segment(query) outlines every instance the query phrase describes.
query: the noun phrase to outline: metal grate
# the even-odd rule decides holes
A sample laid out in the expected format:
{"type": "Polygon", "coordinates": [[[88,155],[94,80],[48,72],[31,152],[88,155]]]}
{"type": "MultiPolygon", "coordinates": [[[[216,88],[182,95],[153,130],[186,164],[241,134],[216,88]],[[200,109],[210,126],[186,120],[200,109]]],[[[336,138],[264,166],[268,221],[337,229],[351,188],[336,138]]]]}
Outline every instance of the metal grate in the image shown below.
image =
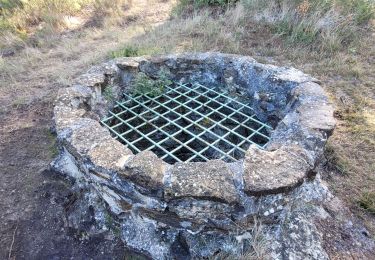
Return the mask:
{"type": "Polygon", "coordinates": [[[116,138],[129,147],[135,153],[146,150],[151,150],[168,163],[196,161],[207,161],[211,159],[222,159],[229,162],[242,158],[251,143],[262,148],[269,141],[268,132],[271,127],[257,119],[252,108],[240,101],[216,90],[197,83],[191,84],[175,84],[165,87],[164,94],[154,97],[146,94],[135,96],[124,94],[125,100],[117,103],[108,117],[102,120],[102,124],[110,129],[116,138]]]}

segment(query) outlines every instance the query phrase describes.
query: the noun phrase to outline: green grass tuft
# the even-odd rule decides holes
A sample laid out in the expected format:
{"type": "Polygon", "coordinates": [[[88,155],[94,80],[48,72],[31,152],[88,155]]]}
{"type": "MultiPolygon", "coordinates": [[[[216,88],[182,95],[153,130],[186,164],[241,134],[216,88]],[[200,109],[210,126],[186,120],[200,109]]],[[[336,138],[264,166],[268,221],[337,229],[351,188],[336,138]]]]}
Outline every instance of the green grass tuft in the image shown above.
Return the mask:
{"type": "Polygon", "coordinates": [[[58,156],[59,152],[57,145],[57,143],[56,136],[48,129],[47,131],[46,129],[46,133],[48,141],[48,153],[51,159],[52,159],[58,156]]]}
{"type": "Polygon", "coordinates": [[[113,86],[109,85],[107,86],[106,86],[103,92],[103,95],[105,99],[109,102],[112,102],[114,99],[115,98],[112,87],[113,86]]]}
{"type": "Polygon", "coordinates": [[[351,165],[349,161],[335,150],[335,148],[329,143],[327,143],[325,149],[325,154],[327,161],[329,169],[330,168],[344,175],[348,175],[351,171],[351,165]]]}
{"type": "Polygon", "coordinates": [[[126,46],[118,50],[114,51],[111,52],[110,55],[111,58],[126,57],[132,57],[139,56],[140,54],[140,52],[138,48],[130,46],[126,46]]]}
{"type": "Polygon", "coordinates": [[[167,74],[163,71],[161,71],[160,73],[159,71],[158,79],[152,79],[144,73],[142,72],[138,73],[138,74],[134,81],[134,86],[133,95],[142,95],[146,94],[152,97],[154,97],[160,95],[164,92],[164,87],[171,84],[172,83],[168,78],[167,74]]]}
{"type": "Polygon", "coordinates": [[[370,213],[375,215],[375,192],[363,192],[361,196],[358,201],[358,205],[363,209],[370,213]]]}
{"type": "Polygon", "coordinates": [[[180,0],[180,4],[181,6],[185,6],[192,5],[196,7],[211,6],[219,6],[224,7],[234,3],[238,2],[238,0],[180,0]]]}

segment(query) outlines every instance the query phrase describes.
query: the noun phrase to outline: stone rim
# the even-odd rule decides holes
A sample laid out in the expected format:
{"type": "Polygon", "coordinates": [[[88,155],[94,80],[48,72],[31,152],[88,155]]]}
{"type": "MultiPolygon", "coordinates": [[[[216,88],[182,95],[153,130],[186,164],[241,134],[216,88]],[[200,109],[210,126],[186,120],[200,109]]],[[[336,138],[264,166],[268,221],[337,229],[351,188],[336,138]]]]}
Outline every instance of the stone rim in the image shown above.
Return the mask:
{"type": "MultiPolygon", "coordinates": [[[[220,66],[237,63],[239,67],[232,66],[234,72],[223,71],[229,75],[223,77],[226,84],[232,85],[234,80],[232,74],[243,78],[248,66],[255,73],[259,73],[258,77],[273,82],[278,86],[291,86],[289,102],[285,104],[286,112],[272,134],[265,150],[261,154],[254,145],[250,147],[242,163],[243,171],[240,175],[244,184],[243,191],[249,195],[263,195],[288,191],[299,184],[310,174],[321,155],[326,141],[334,128],[333,107],[323,90],[316,80],[296,69],[260,64],[250,57],[217,53],[187,53],[185,54],[150,57],[120,58],[92,68],[86,73],[79,77],[70,87],[59,90],[54,110],[54,119],[59,143],[73,155],[77,161],[89,161],[96,170],[111,175],[121,175],[140,187],[141,192],[147,193],[151,190],[160,190],[152,194],[166,201],[181,198],[181,194],[175,196],[171,192],[166,198],[164,192],[171,184],[171,173],[177,165],[169,165],[159,158],[153,159],[162,171],[150,175],[149,168],[132,167],[133,160],[141,156],[133,155],[128,148],[112,138],[108,130],[99,124],[99,118],[105,114],[111,104],[103,98],[103,92],[110,84],[117,98],[124,89],[129,88],[133,76],[140,71],[148,71],[150,75],[162,66],[167,66],[172,69],[176,68],[176,62],[190,63],[192,68],[181,68],[188,71],[203,64],[215,66],[220,63],[220,66]],[[270,154],[284,153],[298,153],[304,158],[303,167],[300,160],[288,160],[288,166],[282,171],[284,178],[270,178],[265,181],[260,178],[253,178],[254,163],[259,164],[266,159],[270,159],[270,154]],[[108,146],[115,147],[116,153],[107,152],[105,157],[101,152],[106,150],[108,146]],[[260,156],[256,162],[251,161],[250,154],[256,154],[260,156]],[[298,173],[288,171],[288,167],[292,169],[300,169],[298,173]],[[101,151],[100,147],[106,148],[101,151]]],[[[198,193],[201,199],[209,198],[230,203],[240,202],[235,197],[208,190],[198,193]]],[[[215,180],[207,179],[207,183],[232,190],[237,190],[234,177],[224,183],[219,179],[215,180]]],[[[201,165],[202,171],[209,166],[208,162],[201,165]]],[[[194,197],[188,193],[185,197],[194,197]]],[[[274,175],[281,175],[277,170],[274,175]]],[[[263,171],[259,176],[266,176],[263,171]]],[[[141,157],[141,161],[149,159],[141,157]]],[[[193,165],[197,163],[183,163],[193,165]]],[[[245,75],[248,78],[254,75],[245,75]]]]}

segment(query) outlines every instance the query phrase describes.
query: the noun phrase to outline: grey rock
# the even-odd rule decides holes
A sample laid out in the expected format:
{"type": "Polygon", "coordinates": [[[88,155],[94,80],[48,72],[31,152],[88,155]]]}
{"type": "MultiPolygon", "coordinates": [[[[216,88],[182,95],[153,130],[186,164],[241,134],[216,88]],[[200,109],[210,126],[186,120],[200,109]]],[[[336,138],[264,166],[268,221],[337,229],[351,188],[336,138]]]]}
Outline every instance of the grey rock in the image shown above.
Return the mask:
{"type": "Polygon", "coordinates": [[[148,151],[144,151],[134,156],[126,165],[120,172],[119,170],[120,175],[124,176],[132,180],[139,185],[151,189],[159,189],[163,188],[163,184],[164,174],[167,168],[167,164],[153,153],[148,151]]]}
{"type": "Polygon", "coordinates": [[[245,156],[244,164],[245,172],[244,170],[245,192],[250,195],[258,195],[284,192],[302,183],[303,180],[312,169],[313,167],[309,161],[309,158],[304,154],[304,150],[296,146],[284,146],[274,151],[265,151],[260,149],[254,145],[251,145],[245,156]]]}
{"type": "Polygon", "coordinates": [[[170,171],[170,181],[165,190],[165,196],[167,200],[188,197],[208,199],[216,200],[230,203],[234,203],[239,199],[234,185],[233,174],[229,167],[221,160],[212,160],[204,163],[197,162],[195,163],[176,163],[170,171]]]}
{"type": "Polygon", "coordinates": [[[94,165],[110,170],[119,170],[123,168],[126,163],[133,155],[130,150],[120,143],[113,139],[105,139],[90,150],[88,154],[88,157],[94,165]]]}

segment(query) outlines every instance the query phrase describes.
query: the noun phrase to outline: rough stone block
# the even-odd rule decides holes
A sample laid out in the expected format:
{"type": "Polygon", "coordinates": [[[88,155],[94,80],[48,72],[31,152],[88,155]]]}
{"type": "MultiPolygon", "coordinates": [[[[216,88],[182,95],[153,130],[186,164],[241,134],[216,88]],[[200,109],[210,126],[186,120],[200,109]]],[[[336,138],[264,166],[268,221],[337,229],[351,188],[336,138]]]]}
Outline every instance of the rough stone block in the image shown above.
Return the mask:
{"type": "Polygon", "coordinates": [[[314,82],[318,81],[318,80],[306,74],[301,71],[294,68],[288,67],[284,67],[278,68],[275,66],[274,68],[276,72],[273,77],[275,79],[281,81],[287,82],[302,83],[310,81],[314,82]]]}
{"type": "Polygon", "coordinates": [[[74,86],[66,88],[60,89],[58,92],[57,99],[56,97],[55,105],[59,106],[64,105],[69,106],[73,108],[88,108],[93,92],[89,87],[87,87],[79,85],[74,85],[74,86]]]}
{"type": "Polygon", "coordinates": [[[115,59],[115,63],[117,66],[119,68],[123,70],[138,70],[140,62],[148,60],[146,58],[142,57],[125,57],[123,58],[119,58],[115,59]]]}
{"type": "Polygon", "coordinates": [[[104,141],[112,138],[108,130],[104,128],[97,121],[90,119],[86,118],[82,118],[75,122],[71,127],[69,132],[69,136],[65,137],[64,144],[70,152],[76,156],[82,156],[86,157],[89,151],[104,141]]]}
{"type": "Polygon", "coordinates": [[[92,149],[89,151],[88,156],[92,163],[97,166],[110,170],[118,170],[124,167],[125,163],[133,156],[132,152],[126,147],[115,139],[105,139],[92,149]]]}
{"type": "Polygon", "coordinates": [[[105,75],[102,73],[88,73],[81,75],[76,81],[76,83],[84,86],[91,87],[96,87],[100,86],[105,83],[105,75]]]}
{"type": "Polygon", "coordinates": [[[311,129],[323,131],[330,134],[334,128],[336,123],[333,116],[334,110],[331,104],[325,103],[321,103],[319,104],[315,102],[310,102],[312,103],[303,104],[296,109],[299,115],[301,125],[305,126],[311,129]]]}
{"type": "Polygon", "coordinates": [[[59,106],[55,106],[54,109],[54,118],[55,126],[57,133],[60,133],[63,129],[67,128],[73,124],[77,121],[78,121],[85,115],[86,111],[85,109],[75,109],[65,105],[61,105],[59,106]]]}
{"type": "Polygon", "coordinates": [[[312,82],[305,82],[300,84],[292,90],[292,96],[300,98],[305,98],[307,97],[321,100],[328,101],[327,97],[323,89],[319,84],[312,82]]]}
{"type": "Polygon", "coordinates": [[[217,220],[225,220],[230,218],[232,210],[232,208],[229,204],[214,201],[202,200],[191,198],[184,198],[180,199],[171,201],[168,205],[169,211],[174,213],[178,215],[181,219],[187,219],[195,223],[204,224],[202,223],[207,223],[208,219],[212,221],[217,220]]]}
{"type": "Polygon", "coordinates": [[[250,195],[260,195],[277,193],[285,191],[290,189],[301,183],[312,169],[312,165],[310,165],[309,160],[303,150],[297,146],[292,146],[282,147],[274,151],[267,151],[258,148],[253,144],[246,153],[244,163],[244,180],[245,184],[244,191],[250,195]]]}
{"type": "Polygon", "coordinates": [[[159,189],[163,188],[163,183],[164,173],[167,168],[167,164],[163,160],[159,158],[153,153],[149,151],[144,151],[134,156],[125,166],[125,168],[120,171],[120,174],[132,180],[137,184],[143,187],[153,189],[159,189]]]}
{"type": "Polygon", "coordinates": [[[237,201],[238,197],[233,179],[233,173],[225,162],[218,160],[212,160],[207,162],[183,163],[176,163],[171,170],[170,175],[170,179],[166,185],[165,192],[165,197],[170,200],[173,199],[186,197],[201,198],[220,201],[222,202],[233,203],[237,201]]]}

